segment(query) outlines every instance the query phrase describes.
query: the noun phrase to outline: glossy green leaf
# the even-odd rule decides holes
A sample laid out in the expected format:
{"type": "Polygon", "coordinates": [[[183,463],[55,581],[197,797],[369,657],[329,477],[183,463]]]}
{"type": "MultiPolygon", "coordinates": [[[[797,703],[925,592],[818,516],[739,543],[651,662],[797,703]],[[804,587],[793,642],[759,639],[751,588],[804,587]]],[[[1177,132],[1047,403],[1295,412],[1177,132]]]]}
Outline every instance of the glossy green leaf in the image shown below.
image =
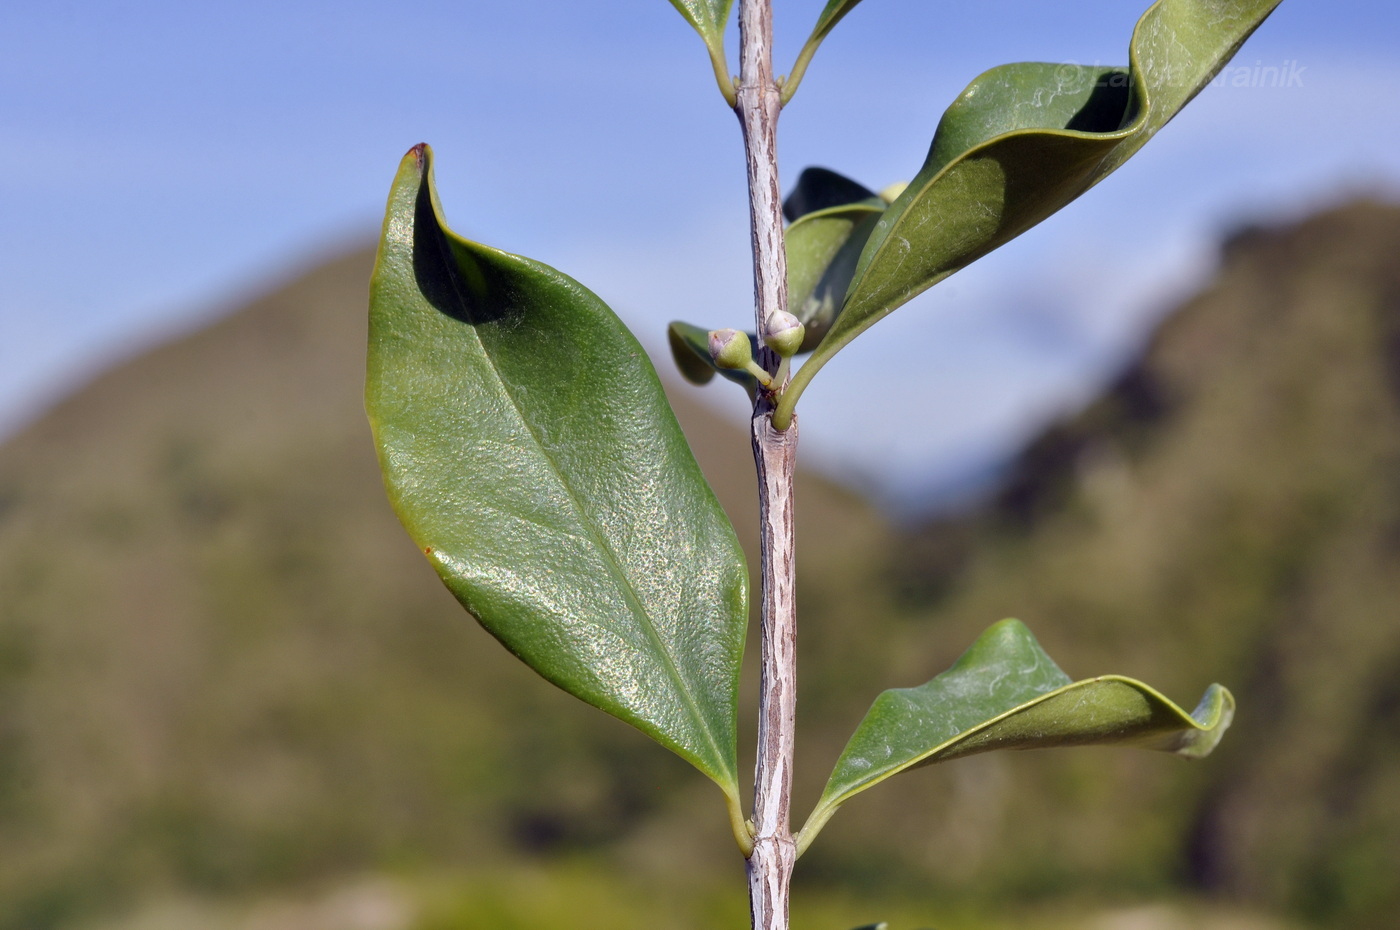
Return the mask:
{"type": "MultiPolygon", "coordinates": [[[[698,385],[707,384],[716,373],[743,386],[752,395],[757,387],[757,380],[745,370],[719,368],[709,351],[709,330],[676,320],[668,326],[668,342],[677,368],[688,381],[698,385]]],[[[757,343],[757,337],[752,333],[748,333],[752,345],[757,343]]]]}
{"type": "Polygon", "coordinates": [[[367,402],[390,500],[407,529],[454,595],[500,641],[550,682],[646,732],[718,782],[737,811],[736,698],[747,611],[747,571],[735,534],[695,462],[643,349],[602,301],[575,281],[543,264],[463,239],[447,229],[433,189],[430,149],[421,145],[405,156],[393,185],[372,285],[367,402]]]}
{"type": "Polygon", "coordinates": [[[800,840],[804,847],[841,804],[856,794],[896,774],[912,768],[998,749],[1025,749],[1097,744],[1119,744],[1166,751],[1190,758],[1203,757],[1215,747],[1232,719],[1235,701],[1219,684],[1210,686],[1195,711],[1189,714],[1143,683],[1117,676],[1103,676],[1074,682],[1062,672],[1019,620],[1005,620],[991,627],[951,668],[920,687],[885,691],[877,699],[842,753],[800,840]]]}
{"type": "Polygon", "coordinates": [[[993,69],[975,80],[943,115],[926,162],[907,189],[890,205],[866,244],[842,309],[826,338],[793,379],[774,417],[783,424],[808,381],[833,355],[871,325],[924,290],[1021,233],[1072,201],[1130,157],[1207,84],[1281,0],[1159,0],[1139,20],[1130,45],[1130,67],[1118,69],[1042,63],[1013,64],[993,69]]]}

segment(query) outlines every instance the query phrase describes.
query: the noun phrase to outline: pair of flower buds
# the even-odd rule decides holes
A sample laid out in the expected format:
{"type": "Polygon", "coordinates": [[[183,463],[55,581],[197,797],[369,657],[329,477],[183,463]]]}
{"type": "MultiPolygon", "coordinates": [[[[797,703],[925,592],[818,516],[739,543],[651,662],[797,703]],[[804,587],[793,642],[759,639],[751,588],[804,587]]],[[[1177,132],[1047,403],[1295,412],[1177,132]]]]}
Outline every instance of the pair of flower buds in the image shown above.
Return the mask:
{"type": "MultiPolygon", "coordinates": [[[[709,332],[708,337],[710,354],[716,366],[725,369],[747,371],[766,387],[773,387],[773,377],[754,361],[752,344],[748,334],[734,329],[722,329],[709,332]]],[[[785,361],[796,354],[803,342],[805,335],[805,326],[797,317],[787,311],[778,311],[767,318],[763,343],[785,361]]]]}

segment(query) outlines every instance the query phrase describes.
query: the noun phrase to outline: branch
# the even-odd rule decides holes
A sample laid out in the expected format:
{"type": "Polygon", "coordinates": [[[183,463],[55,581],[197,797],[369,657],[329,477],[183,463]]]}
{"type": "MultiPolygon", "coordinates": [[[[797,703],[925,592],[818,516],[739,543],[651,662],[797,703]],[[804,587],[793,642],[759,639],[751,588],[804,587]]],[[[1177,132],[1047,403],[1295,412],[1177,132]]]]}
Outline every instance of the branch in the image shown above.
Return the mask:
{"type": "Polygon", "coordinates": [[[751,910],[754,930],[785,930],[788,926],[788,890],[798,851],[790,829],[790,805],[794,743],[796,684],[796,627],[794,525],[794,481],[798,432],[796,421],[784,432],[774,429],[766,412],[754,416],[752,440],[759,477],[762,586],[760,718],[755,782],[754,843],[749,862],[751,910]]]}
{"type": "MultiPolygon", "coordinates": [[[[753,927],[757,930],[788,930],[789,885],[797,854],[789,823],[796,697],[796,633],[793,489],[797,437],[796,420],[784,431],[774,429],[771,419],[771,394],[760,390],[754,411],[752,434],[760,497],[762,584],[761,665],[759,740],[755,776],[754,843],[748,866],[753,927]]],[[[781,359],[764,345],[774,313],[786,310],[786,268],[776,150],[776,124],[781,105],[771,63],[772,26],[770,0],[740,0],[741,65],[736,108],[743,130],[748,177],[755,288],[755,313],[760,365],[776,376],[781,359]]]]}
{"type": "MultiPolygon", "coordinates": [[[[783,243],[783,218],[777,168],[776,125],[780,109],[779,90],[773,76],[771,61],[772,28],[770,0],[741,0],[740,16],[741,66],[736,109],[742,128],[746,156],[755,283],[755,311],[758,342],[762,345],[768,332],[767,320],[774,312],[787,310],[786,261],[783,243]]],[[[760,348],[760,361],[770,373],[777,373],[777,356],[766,348],[760,348]]]]}

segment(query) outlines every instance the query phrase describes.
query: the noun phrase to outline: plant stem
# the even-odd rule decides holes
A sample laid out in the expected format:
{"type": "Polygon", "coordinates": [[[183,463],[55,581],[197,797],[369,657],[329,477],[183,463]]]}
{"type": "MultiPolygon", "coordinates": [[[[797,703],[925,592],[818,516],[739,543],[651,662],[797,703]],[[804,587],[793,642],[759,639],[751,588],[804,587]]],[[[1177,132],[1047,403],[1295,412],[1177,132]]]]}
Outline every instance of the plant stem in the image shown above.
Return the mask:
{"type": "Polygon", "coordinates": [[[755,786],[753,851],[747,861],[753,930],[788,930],[789,883],[798,853],[789,827],[796,695],[796,634],[793,488],[798,437],[796,421],[784,432],[773,428],[767,412],[757,412],[752,422],[752,440],[759,481],[762,578],[761,662],[760,714],[755,786]]]}
{"type": "MultiPolygon", "coordinates": [[[[748,864],[753,930],[788,930],[789,884],[797,852],[789,825],[796,695],[796,635],[793,495],[797,433],[795,418],[785,431],[774,430],[771,419],[771,395],[760,390],[751,425],[760,499],[762,586],[760,717],[755,782],[752,852],[748,864]]],[[[755,311],[761,366],[776,375],[781,360],[763,345],[771,315],[786,308],[786,269],[776,151],[776,124],[781,105],[771,63],[772,27],[770,0],[740,0],[741,65],[736,107],[743,131],[748,177],[755,288],[755,311]]]]}
{"type": "Polygon", "coordinates": [[[740,13],[741,69],[735,110],[741,121],[746,157],[755,281],[755,310],[760,362],[771,374],[777,371],[778,357],[764,346],[767,333],[767,321],[774,312],[787,310],[786,263],[783,242],[783,220],[776,154],[776,125],[781,106],[771,63],[772,26],[770,0],[741,0],[740,13]]]}

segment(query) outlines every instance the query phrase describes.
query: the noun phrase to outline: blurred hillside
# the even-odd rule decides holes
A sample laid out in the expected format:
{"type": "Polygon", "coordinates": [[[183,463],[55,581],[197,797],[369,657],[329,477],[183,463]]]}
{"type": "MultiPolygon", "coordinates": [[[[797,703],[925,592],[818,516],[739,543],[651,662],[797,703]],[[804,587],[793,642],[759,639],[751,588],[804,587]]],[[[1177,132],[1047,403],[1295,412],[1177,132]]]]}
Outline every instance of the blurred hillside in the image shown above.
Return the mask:
{"type": "MultiPolygon", "coordinates": [[[[1170,875],[1220,897],[1259,902],[1348,928],[1400,926],[1400,644],[1400,209],[1362,201],[1286,229],[1242,229],[1225,244],[1216,279],[1165,322],[1137,361],[1087,411],[1047,431],[1023,455],[997,501],[959,524],[928,527],[900,554],[895,583],[927,616],[895,655],[923,657],[943,647],[952,628],[965,641],[992,616],[1022,614],[1073,676],[1112,670],[1141,678],[1188,702],[1211,680],[1230,684],[1241,704],[1231,733],[1204,765],[1171,766],[1142,755],[1091,751],[1027,760],[987,757],[980,762],[1007,784],[999,793],[980,783],[967,789],[991,829],[984,857],[960,845],[959,863],[983,876],[1009,845],[1016,882],[1091,878],[1107,889],[1132,876],[1149,887],[1170,875]]],[[[906,658],[898,674],[915,679],[924,672],[906,658]]]]}
{"type": "MultiPolygon", "coordinates": [[[[704,876],[737,868],[720,795],[686,766],[628,728],[542,683],[470,621],[408,540],[386,502],[362,406],[366,300],[372,255],[360,252],[314,270],[200,332],[151,352],[98,378],[0,449],[0,927],[33,930],[171,889],[234,895],[377,868],[490,863],[510,855],[564,855],[606,848],[634,863],[704,876]],[[673,829],[692,837],[680,856],[655,854],[673,845],[673,829]]],[[[812,528],[841,526],[840,536],[803,533],[820,616],[850,609],[881,550],[883,523],[867,505],[829,482],[805,475],[798,486],[812,528]]],[[[746,540],[757,539],[756,494],[746,434],[717,420],[684,392],[674,400],[699,459],[746,540]]],[[[819,649],[874,660],[880,644],[837,634],[819,649]]]]}
{"type": "MultiPolygon", "coordinates": [[[[306,273],[208,328],[113,369],[0,447],[0,930],[44,930],[175,893],[238,899],[324,886],[351,875],[576,863],[670,888],[739,882],[740,870],[714,788],[635,732],[541,683],[463,615],[398,526],[385,501],[360,402],[369,257],[358,253],[306,273]]],[[[903,777],[848,805],[801,865],[799,887],[991,907],[1081,896],[1114,904],[1196,890],[1345,927],[1394,927],[1400,900],[1400,410],[1400,209],[1358,202],[1287,229],[1242,231],[1225,246],[1217,279],[1166,322],[1142,356],[1100,400],[1032,445],[999,498],[980,511],[899,536],[860,498],[810,473],[799,484],[803,689],[797,810],[808,807],[851,729],[879,689],[919,683],[948,665],[982,628],[1005,615],[1024,618],[1072,676],[1118,672],[1143,678],[1189,706],[1212,679],[1231,685],[1242,704],[1233,733],[1207,763],[1109,750],[986,756],[903,777]]],[[[672,396],[698,457],[747,544],[754,539],[753,480],[746,438],[678,389],[672,396]]]]}

